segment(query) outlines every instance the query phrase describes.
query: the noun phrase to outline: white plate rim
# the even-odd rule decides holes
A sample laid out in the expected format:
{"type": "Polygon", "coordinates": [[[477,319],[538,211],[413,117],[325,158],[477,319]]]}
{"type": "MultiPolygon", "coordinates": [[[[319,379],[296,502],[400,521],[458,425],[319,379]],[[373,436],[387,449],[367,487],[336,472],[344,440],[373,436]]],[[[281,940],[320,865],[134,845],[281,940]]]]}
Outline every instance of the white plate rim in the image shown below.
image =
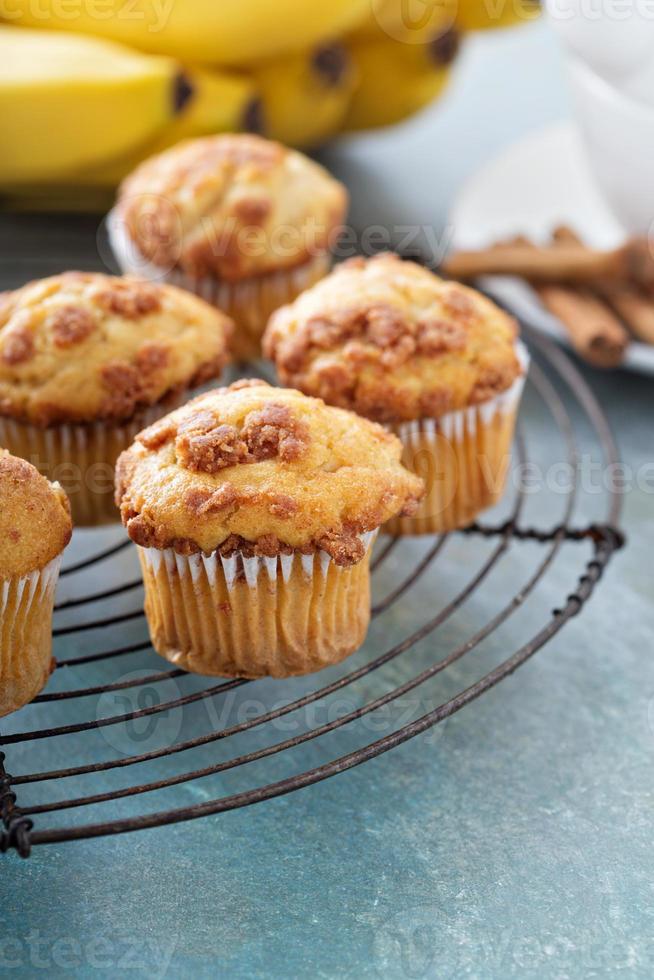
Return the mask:
{"type": "MultiPolygon", "coordinates": [[[[511,233],[511,205],[507,202],[508,223],[493,233],[487,233],[475,225],[475,209],[484,198],[498,191],[502,193],[499,175],[508,183],[517,166],[523,167],[525,159],[563,161],[557,179],[565,181],[574,169],[575,186],[579,186],[579,171],[583,170],[585,180],[588,173],[576,129],[571,122],[559,122],[535,130],[511,144],[488,162],[463,184],[450,211],[449,225],[452,230],[451,249],[481,247],[511,233]]],[[[523,322],[572,349],[563,324],[544,308],[535,292],[521,279],[504,276],[485,276],[478,279],[479,286],[523,322]]],[[[637,341],[631,341],[620,367],[641,373],[654,374],[654,347],[637,341]]],[[[591,184],[587,200],[579,203],[597,210],[602,231],[599,244],[605,246],[619,234],[616,223],[591,184]]],[[[548,220],[548,228],[563,221],[575,227],[583,226],[573,211],[558,214],[548,220]]],[[[532,218],[532,227],[513,225],[513,234],[525,232],[538,239],[538,219],[532,218]]]]}

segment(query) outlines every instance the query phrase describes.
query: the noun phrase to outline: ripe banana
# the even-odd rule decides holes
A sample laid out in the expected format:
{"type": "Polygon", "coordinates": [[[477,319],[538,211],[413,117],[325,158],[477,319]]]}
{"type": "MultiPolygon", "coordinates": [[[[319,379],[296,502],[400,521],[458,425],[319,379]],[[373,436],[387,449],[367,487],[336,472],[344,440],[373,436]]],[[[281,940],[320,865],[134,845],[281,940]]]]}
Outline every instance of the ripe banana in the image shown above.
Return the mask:
{"type": "Polygon", "coordinates": [[[321,46],[306,52],[282,58],[264,61],[252,67],[252,77],[260,96],[264,121],[265,135],[289,145],[305,148],[317,147],[340,130],[355,86],[357,77],[352,58],[345,46],[339,43],[321,46]]]}
{"type": "Polygon", "coordinates": [[[255,83],[244,74],[185,66],[184,73],[192,89],[192,95],[183,109],[166,128],[157,141],[162,150],[183,139],[230,131],[259,131],[263,126],[260,115],[261,107],[255,83]]]}
{"type": "Polygon", "coordinates": [[[306,48],[355,28],[366,16],[370,0],[224,0],[65,0],[0,0],[0,17],[13,24],[94,34],[116,40],[149,52],[172,55],[184,61],[216,65],[237,65],[306,48]]]}
{"type": "Polygon", "coordinates": [[[458,36],[453,29],[427,44],[410,44],[387,37],[352,41],[350,49],[359,73],[359,82],[351,101],[343,128],[349,131],[388,126],[414,114],[438,96],[448,81],[452,62],[458,51],[458,36]]]}
{"type": "Polygon", "coordinates": [[[2,142],[0,157],[0,183],[34,183],[74,172],[128,152],[153,137],[181,108],[190,93],[173,59],[141,55],[110,42],[68,34],[25,30],[0,26],[0,131],[2,142]]]}
{"type": "Polygon", "coordinates": [[[540,5],[539,0],[458,0],[458,5],[456,17],[456,27],[463,31],[475,31],[506,27],[534,19],[540,14],[540,5]]]}
{"type": "Polygon", "coordinates": [[[264,130],[260,103],[253,80],[243,75],[221,71],[213,71],[197,68],[185,68],[184,75],[188,80],[192,89],[192,95],[180,113],[152,140],[126,155],[112,159],[96,167],[88,168],[76,175],[76,181],[85,186],[113,188],[145,158],[157,154],[183,140],[222,132],[259,131],[264,130]]]}
{"type": "Polygon", "coordinates": [[[379,39],[385,36],[389,38],[411,44],[425,44],[444,33],[452,27],[459,0],[370,0],[368,15],[364,23],[354,32],[353,37],[360,38],[379,39]]]}

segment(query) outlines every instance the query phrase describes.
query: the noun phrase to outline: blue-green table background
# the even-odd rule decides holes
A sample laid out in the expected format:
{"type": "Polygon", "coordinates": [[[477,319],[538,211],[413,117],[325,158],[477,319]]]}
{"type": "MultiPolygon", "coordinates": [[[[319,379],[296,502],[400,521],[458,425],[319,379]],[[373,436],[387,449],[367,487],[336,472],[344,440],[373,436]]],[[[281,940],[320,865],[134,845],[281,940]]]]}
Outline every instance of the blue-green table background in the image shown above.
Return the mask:
{"type": "MultiPolygon", "coordinates": [[[[508,681],[450,720],[436,736],[421,738],[342,776],[279,800],[206,820],[134,835],[37,849],[28,862],[12,855],[0,861],[0,973],[12,977],[136,974],[157,977],[429,977],[532,978],[651,977],[654,972],[654,860],[652,847],[654,722],[652,563],[654,508],[643,485],[625,495],[625,521],[631,547],[617,558],[589,607],[557,639],[508,681]]],[[[334,147],[327,159],[354,190],[356,223],[441,223],[459,183],[508,140],[568,113],[558,52],[543,24],[472,43],[463,60],[455,90],[436,110],[398,130],[334,147]]],[[[652,382],[644,377],[586,373],[609,415],[624,457],[636,471],[652,458],[652,382]]],[[[171,791],[165,805],[180,806],[206,798],[203,784],[171,791]]],[[[16,279],[22,260],[6,239],[2,243],[3,278],[16,279]]],[[[565,559],[549,587],[556,601],[580,559],[565,559]]],[[[297,766],[315,765],[327,758],[314,746],[297,750],[297,766]]],[[[64,763],[67,748],[60,745],[53,760],[41,746],[38,767],[64,763]]],[[[32,727],[31,707],[11,721],[10,731],[32,727]]],[[[415,654],[420,665],[439,647],[440,635],[415,654]]],[[[537,401],[530,399],[524,407],[529,424],[539,425],[537,401]]],[[[152,655],[138,666],[159,667],[152,655]]],[[[433,581],[417,597],[427,602],[433,581]]]]}

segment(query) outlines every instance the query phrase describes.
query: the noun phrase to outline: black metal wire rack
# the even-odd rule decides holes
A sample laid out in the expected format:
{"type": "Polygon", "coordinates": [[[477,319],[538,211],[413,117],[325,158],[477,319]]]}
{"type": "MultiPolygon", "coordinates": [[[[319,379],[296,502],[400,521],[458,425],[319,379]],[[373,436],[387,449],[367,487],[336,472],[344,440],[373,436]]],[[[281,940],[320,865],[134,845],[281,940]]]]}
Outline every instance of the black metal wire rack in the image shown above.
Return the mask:
{"type": "MultiPolygon", "coordinates": [[[[275,703],[281,682],[259,682],[257,711],[228,725],[217,708],[230,693],[241,698],[254,682],[201,679],[164,666],[150,648],[141,604],[140,579],[132,550],[121,531],[64,568],[61,585],[72,593],[57,604],[55,615],[55,652],[58,662],[50,688],[20,715],[7,719],[0,740],[0,849],[27,857],[35,846],[129,832],[204,817],[281,796],[351,769],[435,727],[515,671],[580,612],[621,543],[619,494],[609,488],[594,498],[594,519],[581,509],[579,427],[583,428],[584,452],[594,452],[606,468],[617,463],[617,453],[605,417],[579,372],[560,350],[541,337],[529,335],[535,359],[529,376],[529,397],[540,399],[543,410],[535,415],[560,435],[561,457],[573,478],[545,507],[539,496],[535,520],[527,518],[528,494],[520,482],[512,489],[500,522],[475,525],[460,534],[421,541],[419,548],[404,540],[379,539],[373,561],[373,583],[377,583],[373,612],[373,637],[364,650],[334,672],[305,679],[290,688],[297,696],[275,703]],[[426,711],[374,729],[356,729],[357,725],[449,674],[452,679],[426,711]],[[355,729],[360,745],[345,741],[347,751],[317,750],[312,765],[271,779],[273,759],[292,758],[300,746],[324,744],[327,737],[355,729]],[[541,591],[541,611],[522,618],[523,639],[508,653],[499,632],[541,591]],[[459,549],[473,544],[455,567],[462,573],[452,595],[441,589],[438,572],[453,541],[459,549]],[[164,718],[173,721],[160,743],[145,740],[147,752],[125,734],[127,728],[164,718]],[[176,787],[183,787],[191,797],[184,804],[142,811],[140,801],[176,787]],[[205,789],[212,779],[248,771],[259,775],[248,785],[215,795],[205,789]],[[553,567],[563,548],[576,548],[575,577],[566,588],[553,567]],[[462,666],[487,643],[500,658],[478,677],[462,666]],[[277,738],[284,721],[303,712],[304,721],[290,737],[277,738]],[[143,668],[116,676],[116,666],[135,656],[145,657],[143,668]],[[511,589],[488,586],[499,566],[507,568],[511,589]],[[100,706],[109,695],[133,710],[109,713],[100,706]],[[139,633],[135,642],[106,643],[124,628],[139,633]],[[198,704],[214,706],[204,730],[195,716],[198,704]],[[484,616],[476,601],[486,588],[493,613],[484,616]],[[246,749],[216,760],[217,747],[234,744],[246,749]],[[447,628],[464,607],[468,611],[458,632],[447,628]],[[518,547],[529,546],[529,562],[515,560],[518,547]],[[189,730],[187,738],[175,720],[182,711],[189,730]],[[342,708],[345,690],[361,692],[342,708]],[[25,714],[37,719],[34,727],[22,730],[25,714]],[[184,762],[209,749],[197,767],[184,762]],[[410,614],[397,615],[416,595],[410,614]],[[87,578],[103,583],[88,593],[87,578]],[[379,650],[382,640],[392,635],[392,646],[379,650]],[[93,671],[103,671],[97,683],[88,683],[93,671]],[[97,651],[88,638],[104,638],[97,651]],[[552,611],[551,595],[557,595],[558,607],[552,611]],[[174,769],[174,757],[182,762],[181,771],[174,769]],[[384,623],[395,612],[392,628],[384,623]],[[146,775],[154,765],[157,779],[146,775]],[[65,813],[74,817],[59,825],[65,813]],[[338,710],[328,711],[340,698],[338,710]]],[[[529,465],[539,433],[519,432],[515,451],[519,466],[529,465]]]]}

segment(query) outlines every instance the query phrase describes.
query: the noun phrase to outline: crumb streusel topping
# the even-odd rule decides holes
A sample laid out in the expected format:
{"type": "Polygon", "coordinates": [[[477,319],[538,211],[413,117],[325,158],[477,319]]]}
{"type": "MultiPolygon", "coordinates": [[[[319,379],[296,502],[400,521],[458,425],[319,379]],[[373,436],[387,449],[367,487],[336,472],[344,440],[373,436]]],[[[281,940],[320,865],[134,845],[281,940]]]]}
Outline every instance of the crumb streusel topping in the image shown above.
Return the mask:
{"type": "Polygon", "coordinates": [[[421,266],[384,253],[372,259],[355,258],[340,265],[330,275],[272,316],[264,338],[264,353],[274,360],[281,382],[378,421],[390,423],[427,417],[436,418],[450,411],[481,403],[510,387],[521,371],[515,348],[517,330],[516,321],[479,293],[456,282],[442,280],[421,266]]]}
{"type": "Polygon", "coordinates": [[[186,388],[218,376],[227,360],[227,345],[233,327],[230,320],[207,303],[173,286],[93,273],[71,272],[34,282],[0,296],[0,414],[40,426],[59,423],[131,418],[139,408],[154,404],[178,388],[186,388]]]}
{"type": "Polygon", "coordinates": [[[326,170],[302,154],[253,134],[225,134],[186,141],[142,163],[121,185],[115,214],[131,241],[150,262],[167,270],[176,266],[193,276],[209,275],[232,281],[298,266],[329,250],[344,220],[348,204],[347,191],[326,170]]]}
{"type": "Polygon", "coordinates": [[[143,548],[174,549],[183,554],[219,552],[225,556],[235,551],[270,556],[297,550],[308,553],[323,549],[340,565],[356,564],[366,553],[360,535],[375,529],[397,513],[412,513],[423,494],[423,482],[400,465],[401,442],[381,426],[292,390],[274,388],[262,381],[244,381],[204,394],[142,432],[117,462],[117,502],[130,537],[143,548]]]}
{"type": "Polygon", "coordinates": [[[70,540],[72,533],[69,501],[59,484],[52,484],[28,462],[10,455],[6,450],[0,448],[0,580],[16,576],[23,576],[43,568],[63,551],[70,540]]]}

